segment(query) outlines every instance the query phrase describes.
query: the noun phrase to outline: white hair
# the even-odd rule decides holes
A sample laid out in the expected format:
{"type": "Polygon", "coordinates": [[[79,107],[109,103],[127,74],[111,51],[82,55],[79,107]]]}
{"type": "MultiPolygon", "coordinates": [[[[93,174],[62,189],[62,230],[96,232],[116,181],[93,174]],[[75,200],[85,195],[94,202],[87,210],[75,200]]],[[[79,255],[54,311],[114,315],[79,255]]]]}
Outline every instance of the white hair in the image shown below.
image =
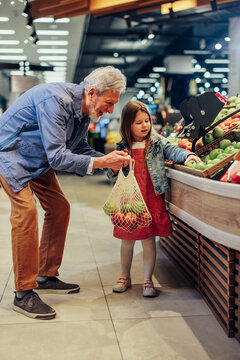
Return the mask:
{"type": "Polygon", "coordinates": [[[125,92],[126,84],[126,78],[119,69],[116,68],[112,66],[108,66],[104,67],[100,67],[92,71],[89,75],[84,78],[84,87],[87,92],[92,88],[96,88],[100,96],[104,91],[111,89],[119,91],[121,94],[124,90],[125,92]]]}

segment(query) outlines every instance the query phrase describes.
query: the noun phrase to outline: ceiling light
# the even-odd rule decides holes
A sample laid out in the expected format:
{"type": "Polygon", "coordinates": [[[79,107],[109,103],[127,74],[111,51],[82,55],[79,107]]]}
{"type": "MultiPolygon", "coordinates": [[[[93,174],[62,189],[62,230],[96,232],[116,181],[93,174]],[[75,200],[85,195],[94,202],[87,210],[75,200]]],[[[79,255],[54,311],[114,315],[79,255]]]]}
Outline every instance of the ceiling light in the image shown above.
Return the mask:
{"type": "Polygon", "coordinates": [[[149,98],[148,96],[148,101],[151,102],[153,101],[153,97],[151,95],[149,98]]]}
{"type": "Polygon", "coordinates": [[[208,64],[228,64],[231,62],[227,59],[205,59],[205,63],[208,64]]]}
{"type": "Polygon", "coordinates": [[[201,83],[202,80],[200,78],[196,78],[195,81],[197,83],[201,83]]]}
{"type": "Polygon", "coordinates": [[[230,37],[225,37],[224,40],[228,42],[232,40],[231,39],[230,37]]]}
{"type": "Polygon", "coordinates": [[[29,14],[31,9],[31,5],[27,2],[29,1],[26,1],[26,4],[24,9],[22,13],[23,16],[27,17],[29,14]]]}
{"type": "Polygon", "coordinates": [[[201,69],[201,65],[199,64],[197,64],[193,67],[197,70],[201,69]]]}
{"type": "Polygon", "coordinates": [[[70,21],[70,19],[68,18],[63,18],[55,20],[55,23],[69,23],[70,21]]]}
{"type": "Polygon", "coordinates": [[[211,54],[211,51],[207,50],[184,50],[184,54],[198,54],[202,55],[200,54],[204,54],[208,55],[206,54],[211,54]]]}
{"type": "Polygon", "coordinates": [[[1,29],[0,31],[0,35],[11,35],[15,34],[15,30],[9,30],[1,29]]]}
{"type": "Polygon", "coordinates": [[[137,81],[139,83],[155,83],[155,79],[151,78],[138,78],[137,81]]]}
{"type": "Polygon", "coordinates": [[[116,59],[119,55],[119,53],[118,52],[114,52],[113,55],[116,59]]]}
{"type": "Polygon", "coordinates": [[[200,87],[199,90],[200,93],[205,92],[205,89],[202,87],[200,87]]]}
{"type": "Polygon", "coordinates": [[[220,50],[222,47],[223,46],[219,43],[218,42],[215,46],[216,51],[217,50],[220,50]]]}
{"type": "Polygon", "coordinates": [[[0,45],[17,45],[21,42],[19,40],[0,40],[0,45]]]}
{"type": "Polygon", "coordinates": [[[224,83],[228,83],[228,79],[227,78],[223,78],[222,81],[224,83]]]}
{"type": "Polygon", "coordinates": [[[209,88],[211,86],[209,82],[207,82],[203,85],[207,88],[209,88]]]}
{"type": "Polygon", "coordinates": [[[24,52],[23,49],[19,49],[7,48],[0,48],[0,53],[22,53],[24,52]]]}
{"type": "Polygon", "coordinates": [[[166,67],[153,67],[153,71],[156,72],[165,72],[166,71],[166,67]]]}
{"type": "MultiPolygon", "coordinates": [[[[49,64],[53,66],[61,66],[66,67],[67,66],[67,62],[63,62],[59,61],[55,62],[56,61],[50,61],[49,64]]],[[[47,66],[49,66],[48,64],[47,66]]]]}
{"type": "Polygon", "coordinates": [[[215,67],[217,68],[213,68],[213,72],[229,72],[229,68],[219,68],[215,67]]]}
{"type": "Polygon", "coordinates": [[[206,68],[201,68],[199,69],[193,69],[194,74],[196,72],[206,72],[206,68]]]}
{"type": "Polygon", "coordinates": [[[156,73],[150,73],[149,76],[151,78],[159,78],[160,76],[160,74],[156,73]]]}
{"type": "Polygon", "coordinates": [[[205,72],[204,75],[205,78],[209,78],[210,77],[210,73],[209,72],[205,72]]]}
{"type": "Polygon", "coordinates": [[[151,92],[155,92],[156,90],[156,89],[153,85],[150,89],[151,92]]]}
{"type": "Polygon", "coordinates": [[[39,35],[45,35],[50,36],[52,35],[65,36],[69,35],[69,31],[65,30],[38,30],[37,33],[39,35]]]}
{"type": "Polygon", "coordinates": [[[0,55],[0,60],[26,60],[27,58],[28,57],[21,55],[23,56],[19,55],[0,55]]]}
{"type": "Polygon", "coordinates": [[[8,22],[9,20],[9,18],[7,17],[0,17],[0,22],[8,22]]]}
{"type": "Polygon", "coordinates": [[[126,22],[128,28],[131,28],[132,25],[131,20],[131,16],[128,14],[127,14],[123,16],[126,22]]]}
{"type": "Polygon", "coordinates": [[[65,61],[67,60],[67,56],[40,56],[39,59],[41,61],[65,61]]]}
{"type": "Polygon", "coordinates": [[[220,93],[224,96],[227,96],[227,92],[224,90],[220,93]]]}
{"type": "Polygon", "coordinates": [[[30,16],[29,15],[28,20],[26,26],[27,29],[30,29],[32,26],[33,22],[33,18],[30,16]]]}
{"type": "Polygon", "coordinates": [[[65,67],[55,66],[54,69],[54,71],[65,72],[66,72],[67,68],[65,67]]]}
{"type": "Polygon", "coordinates": [[[66,40],[39,40],[38,45],[41,46],[51,45],[54,46],[66,46],[68,45],[68,41],[66,40]]]}
{"type": "Polygon", "coordinates": [[[217,92],[221,91],[220,90],[219,87],[214,87],[214,91],[217,92]]]}
{"type": "Polygon", "coordinates": [[[153,39],[155,36],[153,32],[151,27],[149,25],[148,30],[148,39],[153,39]]]}
{"type": "Polygon", "coordinates": [[[157,82],[154,84],[156,88],[160,86],[160,84],[161,83],[157,82]]]}
{"type": "Polygon", "coordinates": [[[66,54],[68,53],[68,49],[38,49],[37,52],[41,54],[66,54]]]}

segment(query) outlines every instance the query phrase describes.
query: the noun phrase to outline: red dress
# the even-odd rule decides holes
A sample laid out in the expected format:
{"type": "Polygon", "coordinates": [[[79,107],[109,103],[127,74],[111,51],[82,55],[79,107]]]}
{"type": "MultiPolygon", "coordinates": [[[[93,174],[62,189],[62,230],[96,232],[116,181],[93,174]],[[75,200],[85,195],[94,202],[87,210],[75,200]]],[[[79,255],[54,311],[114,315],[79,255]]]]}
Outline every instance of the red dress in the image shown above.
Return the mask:
{"type": "Polygon", "coordinates": [[[159,197],[155,194],[153,185],[145,160],[144,148],[136,149],[132,149],[132,157],[135,161],[134,168],[134,174],[140,188],[142,195],[150,213],[152,217],[152,222],[149,226],[145,227],[139,227],[132,232],[127,232],[122,229],[118,227],[114,227],[113,236],[120,239],[129,240],[143,240],[152,237],[157,236],[161,236],[163,237],[171,235],[171,224],[167,210],[166,212],[164,197],[160,195],[159,197]]]}

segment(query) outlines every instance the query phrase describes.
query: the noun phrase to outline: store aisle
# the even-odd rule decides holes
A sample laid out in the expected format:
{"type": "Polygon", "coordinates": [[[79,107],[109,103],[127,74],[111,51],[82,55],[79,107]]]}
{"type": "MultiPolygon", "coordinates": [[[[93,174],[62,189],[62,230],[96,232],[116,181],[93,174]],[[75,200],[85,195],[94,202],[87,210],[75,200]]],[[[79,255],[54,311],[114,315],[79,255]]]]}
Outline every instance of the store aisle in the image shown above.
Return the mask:
{"type": "MultiPolygon", "coordinates": [[[[13,299],[13,282],[9,220],[10,204],[2,189],[0,191],[0,332],[0,360],[7,360],[113,360],[167,360],[171,359],[184,360],[240,360],[240,343],[227,337],[205,303],[188,281],[162,252],[158,246],[158,257],[154,275],[154,282],[160,292],[157,298],[143,298],[141,292],[142,272],[142,256],[140,242],[135,248],[132,271],[133,288],[122,294],[111,293],[112,286],[120,273],[119,253],[120,241],[112,237],[112,225],[102,210],[102,206],[111,188],[104,174],[81,178],[74,175],[60,174],[59,180],[66,195],[71,204],[71,219],[60,276],[61,280],[79,283],[82,291],[78,294],[66,295],[42,295],[43,299],[57,311],[57,318],[47,321],[30,319],[11,310],[13,299]]],[[[40,223],[44,215],[39,207],[40,223]]]]}

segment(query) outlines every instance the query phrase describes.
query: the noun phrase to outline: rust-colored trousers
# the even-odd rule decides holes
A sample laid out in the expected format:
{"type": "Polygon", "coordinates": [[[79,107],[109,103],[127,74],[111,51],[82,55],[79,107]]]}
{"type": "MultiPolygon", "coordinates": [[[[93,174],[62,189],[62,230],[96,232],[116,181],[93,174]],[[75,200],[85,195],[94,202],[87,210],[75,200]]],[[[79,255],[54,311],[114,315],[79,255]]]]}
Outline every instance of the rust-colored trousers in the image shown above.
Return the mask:
{"type": "Polygon", "coordinates": [[[0,174],[0,181],[11,202],[11,214],[10,219],[12,227],[12,244],[13,266],[15,278],[15,289],[18,291],[32,289],[37,287],[36,279],[38,275],[55,277],[59,275],[58,270],[61,264],[64,248],[70,213],[70,206],[63,193],[53,170],[49,170],[48,172],[36,178],[29,182],[29,186],[16,193],[11,188],[4,178],[0,174]],[[38,219],[36,203],[34,196],[35,194],[45,212],[44,223],[39,247],[38,223],[38,219]]]}

